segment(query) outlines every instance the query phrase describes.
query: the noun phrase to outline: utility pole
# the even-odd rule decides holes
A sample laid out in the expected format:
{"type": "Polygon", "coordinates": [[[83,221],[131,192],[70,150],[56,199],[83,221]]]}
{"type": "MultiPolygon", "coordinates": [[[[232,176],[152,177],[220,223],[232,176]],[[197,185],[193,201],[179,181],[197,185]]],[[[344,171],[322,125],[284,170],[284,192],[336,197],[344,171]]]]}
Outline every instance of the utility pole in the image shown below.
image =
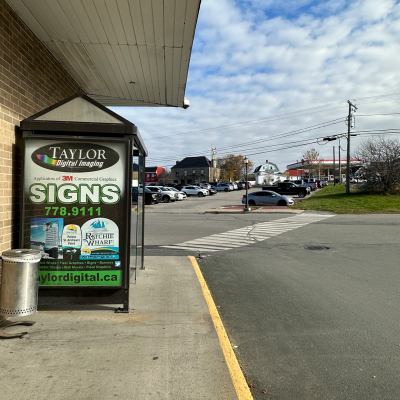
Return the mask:
{"type": "Polygon", "coordinates": [[[333,146],[333,174],[334,180],[333,178],[334,183],[334,187],[336,185],[335,170],[336,166],[335,159],[335,146],[333,146]]]}
{"type": "Polygon", "coordinates": [[[339,142],[339,150],[338,148],[339,156],[339,184],[343,183],[342,182],[341,167],[341,152],[340,141],[340,137],[338,138],[339,142]]]}
{"type": "Polygon", "coordinates": [[[354,108],[354,112],[358,108],[349,101],[348,102],[349,106],[348,120],[348,124],[347,145],[347,160],[346,181],[346,194],[350,194],[350,146],[351,126],[352,114],[351,114],[354,108]]]}

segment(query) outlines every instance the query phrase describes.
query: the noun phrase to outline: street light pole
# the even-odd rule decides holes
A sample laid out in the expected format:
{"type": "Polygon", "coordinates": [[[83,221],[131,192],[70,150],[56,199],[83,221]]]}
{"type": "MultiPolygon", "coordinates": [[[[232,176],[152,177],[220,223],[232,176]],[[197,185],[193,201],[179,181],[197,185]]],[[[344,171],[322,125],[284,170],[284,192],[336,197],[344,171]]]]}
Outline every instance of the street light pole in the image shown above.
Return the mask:
{"type": "Polygon", "coordinates": [[[348,100],[349,107],[349,111],[347,120],[348,122],[347,144],[347,159],[346,180],[346,194],[350,194],[350,146],[351,126],[352,114],[351,114],[354,108],[354,112],[358,108],[354,105],[349,101],[348,100]]]}
{"type": "Polygon", "coordinates": [[[336,166],[335,157],[335,146],[333,146],[333,171],[334,181],[333,179],[334,183],[334,187],[336,185],[335,170],[336,166]]]}
{"type": "Polygon", "coordinates": [[[339,143],[339,150],[338,148],[339,154],[339,182],[341,185],[342,181],[341,166],[341,152],[340,137],[338,137],[339,143]]]}
{"type": "Polygon", "coordinates": [[[246,212],[250,211],[249,207],[248,206],[248,158],[246,157],[244,157],[245,167],[245,178],[246,192],[245,203],[244,212],[246,212]]]}

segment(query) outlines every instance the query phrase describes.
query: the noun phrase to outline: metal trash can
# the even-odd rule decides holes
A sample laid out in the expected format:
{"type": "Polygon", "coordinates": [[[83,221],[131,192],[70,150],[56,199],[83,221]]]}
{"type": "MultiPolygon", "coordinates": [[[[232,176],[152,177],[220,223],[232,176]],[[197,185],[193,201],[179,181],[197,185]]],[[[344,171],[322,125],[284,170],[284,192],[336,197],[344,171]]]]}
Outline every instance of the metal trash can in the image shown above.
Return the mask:
{"type": "Polygon", "coordinates": [[[2,265],[0,291],[0,316],[10,317],[11,316],[26,316],[37,312],[38,296],[38,286],[39,266],[42,253],[40,250],[28,249],[16,249],[2,252],[2,265]]]}

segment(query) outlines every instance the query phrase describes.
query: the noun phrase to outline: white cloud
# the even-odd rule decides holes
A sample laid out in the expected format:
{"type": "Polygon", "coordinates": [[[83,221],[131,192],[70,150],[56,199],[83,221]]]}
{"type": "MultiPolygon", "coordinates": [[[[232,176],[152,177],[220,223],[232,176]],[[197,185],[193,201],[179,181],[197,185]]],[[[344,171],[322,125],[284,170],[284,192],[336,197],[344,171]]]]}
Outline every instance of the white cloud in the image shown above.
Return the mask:
{"type": "MultiPolygon", "coordinates": [[[[149,151],[149,164],[173,165],[177,159],[193,154],[209,155],[211,146],[220,148],[258,140],[259,146],[237,147],[231,153],[247,155],[256,165],[268,159],[278,164],[281,169],[301,158],[301,154],[310,146],[300,147],[274,152],[262,146],[345,132],[347,128],[344,123],[275,141],[260,142],[268,137],[347,116],[347,99],[358,99],[358,114],[373,114],[397,112],[400,96],[394,96],[395,101],[376,102],[380,99],[361,100],[361,98],[400,92],[400,76],[398,69],[400,58],[400,6],[394,0],[361,0],[349,3],[343,0],[319,1],[265,1],[203,0],[192,55],[186,94],[191,104],[188,110],[168,108],[127,108],[114,110],[138,125],[149,151]],[[183,135],[176,134],[195,131],[260,119],[310,108],[309,115],[266,120],[262,123],[253,123],[234,128],[183,135]],[[325,108],[320,105],[341,101],[325,108]],[[167,135],[177,135],[161,139],[151,139],[167,135]]],[[[357,130],[394,128],[399,116],[387,117],[357,117],[357,130]]],[[[329,146],[315,145],[324,158],[332,156],[332,141],[329,146]]],[[[356,136],[351,146],[354,150],[361,138],[356,136]]]]}

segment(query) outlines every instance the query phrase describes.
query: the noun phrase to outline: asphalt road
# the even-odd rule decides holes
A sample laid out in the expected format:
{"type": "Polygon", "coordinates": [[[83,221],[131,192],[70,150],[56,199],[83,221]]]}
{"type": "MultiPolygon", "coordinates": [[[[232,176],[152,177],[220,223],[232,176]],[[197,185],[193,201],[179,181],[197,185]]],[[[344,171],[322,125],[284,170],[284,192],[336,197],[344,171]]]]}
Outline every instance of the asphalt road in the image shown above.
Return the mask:
{"type": "MultiPolygon", "coordinates": [[[[400,215],[347,215],[332,217],[287,231],[245,247],[203,254],[199,263],[236,352],[255,399],[398,399],[400,391],[400,350],[399,287],[400,277],[398,235],[400,224],[400,215]]],[[[158,209],[153,214],[150,209],[146,216],[146,254],[185,254],[184,250],[179,251],[158,247],[163,244],[170,244],[269,221],[277,223],[288,215],[270,214],[230,215],[200,214],[210,199],[195,199],[192,214],[189,201],[185,205],[185,212],[158,209]]],[[[235,192],[216,196],[226,195],[227,205],[242,194],[235,192]]]]}

